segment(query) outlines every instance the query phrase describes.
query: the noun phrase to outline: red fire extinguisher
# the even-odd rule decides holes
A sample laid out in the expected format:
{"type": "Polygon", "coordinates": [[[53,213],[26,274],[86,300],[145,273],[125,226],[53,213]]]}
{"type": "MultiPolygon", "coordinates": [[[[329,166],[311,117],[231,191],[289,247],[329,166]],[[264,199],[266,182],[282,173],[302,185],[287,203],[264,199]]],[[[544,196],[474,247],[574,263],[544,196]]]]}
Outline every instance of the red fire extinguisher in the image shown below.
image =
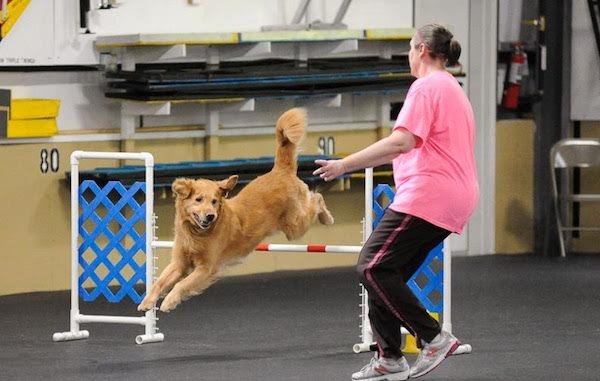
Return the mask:
{"type": "Polygon", "coordinates": [[[511,57],[510,68],[506,87],[504,92],[504,96],[502,105],[506,108],[511,109],[516,109],[518,105],[518,101],[521,88],[522,77],[527,70],[526,64],[527,60],[526,55],[521,44],[517,42],[514,47],[511,57]]]}

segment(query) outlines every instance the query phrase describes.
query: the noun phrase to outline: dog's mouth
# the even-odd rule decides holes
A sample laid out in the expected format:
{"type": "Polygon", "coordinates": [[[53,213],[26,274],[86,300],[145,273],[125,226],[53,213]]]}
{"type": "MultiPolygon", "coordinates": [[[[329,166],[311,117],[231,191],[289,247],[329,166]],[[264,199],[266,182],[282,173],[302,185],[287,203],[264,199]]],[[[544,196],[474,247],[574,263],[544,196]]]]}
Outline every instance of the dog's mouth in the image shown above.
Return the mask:
{"type": "Polygon", "coordinates": [[[203,230],[205,230],[209,229],[216,220],[216,219],[211,220],[211,221],[202,219],[199,214],[195,213],[192,213],[194,221],[199,228],[203,230]]]}

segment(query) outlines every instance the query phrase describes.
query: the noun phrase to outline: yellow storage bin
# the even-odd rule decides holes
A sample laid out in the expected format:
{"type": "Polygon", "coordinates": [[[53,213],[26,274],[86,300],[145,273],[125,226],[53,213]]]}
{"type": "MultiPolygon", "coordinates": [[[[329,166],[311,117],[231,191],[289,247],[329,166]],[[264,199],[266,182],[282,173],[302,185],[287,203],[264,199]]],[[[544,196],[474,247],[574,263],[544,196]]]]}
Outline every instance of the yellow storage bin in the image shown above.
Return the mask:
{"type": "Polygon", "coordinates": [[[34,99],[23,98],[19,99],[11,99],[10,118],[12,120],[35,119],[57,118],[60,105],[60,100],[56,99],[34,99]]]}
{"type": "MultiPolygon", "coordinates": [[[[415,337],[409,334],[408,333],[405,337],[405,341],[402,350],[403,353],[417,354],[421,351],[420,350],[417,345],[415,337]]],[[[429,313],[435,320],[439,322],[439,314],[437,313],[429,312],[429,313]]]]}
{"type": "Polygon", "coordinates": [[[56,119],[50,118],[44,119],[34,119],[12,120],[8,120],[7,138],[20,138],[43,137],[49,137],[57,134],[57,126],[56,119]]]}

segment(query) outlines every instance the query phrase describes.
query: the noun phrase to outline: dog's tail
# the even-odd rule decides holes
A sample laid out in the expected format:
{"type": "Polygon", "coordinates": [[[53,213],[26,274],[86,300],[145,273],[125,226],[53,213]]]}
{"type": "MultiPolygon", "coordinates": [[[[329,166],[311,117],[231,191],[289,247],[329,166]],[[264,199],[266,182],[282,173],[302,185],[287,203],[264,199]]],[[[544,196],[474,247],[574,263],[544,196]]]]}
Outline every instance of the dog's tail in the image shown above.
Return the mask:
{"type": "Polygon", "coordinates": [[[275,168],[289,169],[294,172],[297,170],[297,161],[298,147],[302,141],[305,135],[306,125],[306,110],[302,108],[292,108],[281,115],[277,122],[276,129],[276,137],[277,147],[275,157],[275,168]]]}

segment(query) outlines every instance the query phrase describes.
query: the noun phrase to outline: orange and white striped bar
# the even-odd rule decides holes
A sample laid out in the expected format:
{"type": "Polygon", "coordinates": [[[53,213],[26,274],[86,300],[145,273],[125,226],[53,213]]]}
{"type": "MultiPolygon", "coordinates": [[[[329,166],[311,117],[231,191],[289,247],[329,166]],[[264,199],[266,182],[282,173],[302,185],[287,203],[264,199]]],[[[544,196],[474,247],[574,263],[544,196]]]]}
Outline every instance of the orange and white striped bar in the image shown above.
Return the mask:
{"type": "Polygon", "coordinates": [[[259,244],[255,250],[258,251],[281,252],[304,252],[327,253],[360,253],[362,246],[350,246],[330,245],[310,244],[306,245],[284,244],[259,244]]]}

